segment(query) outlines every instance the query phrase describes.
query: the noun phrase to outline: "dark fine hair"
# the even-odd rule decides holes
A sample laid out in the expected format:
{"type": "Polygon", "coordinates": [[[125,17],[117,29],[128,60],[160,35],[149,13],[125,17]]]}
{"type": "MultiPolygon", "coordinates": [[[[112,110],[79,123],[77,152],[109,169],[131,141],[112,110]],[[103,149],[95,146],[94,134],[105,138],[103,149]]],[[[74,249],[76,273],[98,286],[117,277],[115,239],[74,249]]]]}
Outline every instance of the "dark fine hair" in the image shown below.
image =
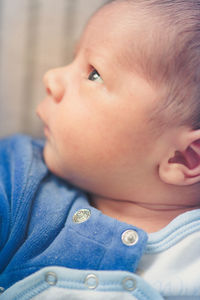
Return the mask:
{"type": "MultiPolygon", "coordinates": [[[[157,88],[159,92],[159,105],[156,114],[161,116],[162,122],[169,120],[169,115],[172,123],[177,123],[190,126],[194,129],[200,128],[200,0],[115,0],[116,1],[129,3],[132,7],[134,12],[140,11],[140,20],[142,24],[146,21],[145,33],[143,37],[145,43],[139,43],[139,49],[141,62],[139,62],[142,66],[144,75],[148,76],[148,80],[152,82],[157,88]]],[[[152,117],[155,118],[155,113],[152,117]]]]}

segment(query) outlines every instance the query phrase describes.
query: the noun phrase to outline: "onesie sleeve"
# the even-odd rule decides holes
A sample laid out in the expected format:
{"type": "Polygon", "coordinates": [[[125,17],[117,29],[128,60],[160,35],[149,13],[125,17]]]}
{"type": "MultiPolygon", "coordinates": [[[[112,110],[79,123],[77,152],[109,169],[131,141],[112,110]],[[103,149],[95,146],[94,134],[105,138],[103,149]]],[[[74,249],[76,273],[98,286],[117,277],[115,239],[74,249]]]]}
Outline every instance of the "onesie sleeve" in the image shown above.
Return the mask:
{"type": "Polygon", "coordinates": [[[42,159],[42,149],[43,145],[42,142],[37,142],[29,137],[21,135],[16,135],[11,137],[2,139],[0,141],[0,273],[4,269],[9,260],[12,256],[12,252],[16,250],[22,242],[26,231],[26,225],[29,216],[33,194],[37,189],[37,187],[47,171],[46,167],[42,159]]]}

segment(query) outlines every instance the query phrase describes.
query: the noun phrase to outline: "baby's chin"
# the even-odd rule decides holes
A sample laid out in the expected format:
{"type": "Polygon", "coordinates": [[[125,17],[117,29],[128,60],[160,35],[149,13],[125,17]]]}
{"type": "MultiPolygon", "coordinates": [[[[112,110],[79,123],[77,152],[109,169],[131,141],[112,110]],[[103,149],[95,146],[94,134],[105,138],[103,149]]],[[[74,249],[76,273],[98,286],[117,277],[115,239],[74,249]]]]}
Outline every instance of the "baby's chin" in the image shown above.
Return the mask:
{"type": "Polygon", "coordinates": [[[60,168],[59,169],[56,163],[56,160],[51,152],[48,147],[48,145],[45,145],[43,152],[43,158],[46,165],[49,170],[57,176],[62,177],[61,175],[60,168]]]}

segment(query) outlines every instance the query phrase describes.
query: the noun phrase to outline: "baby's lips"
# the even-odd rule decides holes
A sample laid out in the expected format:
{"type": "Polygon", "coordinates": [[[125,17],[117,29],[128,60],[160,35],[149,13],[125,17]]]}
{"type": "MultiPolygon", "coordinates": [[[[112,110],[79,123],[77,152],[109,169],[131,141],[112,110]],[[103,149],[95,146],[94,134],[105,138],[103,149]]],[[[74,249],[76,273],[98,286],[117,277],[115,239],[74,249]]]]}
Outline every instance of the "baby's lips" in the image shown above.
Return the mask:
{"type": "Polygon", "coordinates": [[[48,138],[50,134],[50,131],[48,126],[46,125],[44,125],[44,135],[48,138]]]}
{"type": "Polygon", "coordinates": [[[46,98],[42,100],[38,105],[36,109],[36,114],[42,122],[46,125],[47,123],[45,120],[43,112],[44,111],[44,107],[43,106],[46,99],[46,98]]]}

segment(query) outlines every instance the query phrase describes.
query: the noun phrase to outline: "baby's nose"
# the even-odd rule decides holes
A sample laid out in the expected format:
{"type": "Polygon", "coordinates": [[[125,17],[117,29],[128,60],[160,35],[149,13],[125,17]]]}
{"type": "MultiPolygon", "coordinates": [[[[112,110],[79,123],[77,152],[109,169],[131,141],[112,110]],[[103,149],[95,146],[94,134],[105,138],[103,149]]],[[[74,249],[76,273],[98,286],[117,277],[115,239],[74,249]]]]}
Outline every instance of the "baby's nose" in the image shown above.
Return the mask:
{"type": "Polygon", "coordinates": [[[47,94],[51,96],[52,96],[53,100],[54,100],[59,103],[62,99],[65,91],[64,85],[62,81],[62,78],[60,69],[52,69],[45,73],[43,79],[47,94]]]}

